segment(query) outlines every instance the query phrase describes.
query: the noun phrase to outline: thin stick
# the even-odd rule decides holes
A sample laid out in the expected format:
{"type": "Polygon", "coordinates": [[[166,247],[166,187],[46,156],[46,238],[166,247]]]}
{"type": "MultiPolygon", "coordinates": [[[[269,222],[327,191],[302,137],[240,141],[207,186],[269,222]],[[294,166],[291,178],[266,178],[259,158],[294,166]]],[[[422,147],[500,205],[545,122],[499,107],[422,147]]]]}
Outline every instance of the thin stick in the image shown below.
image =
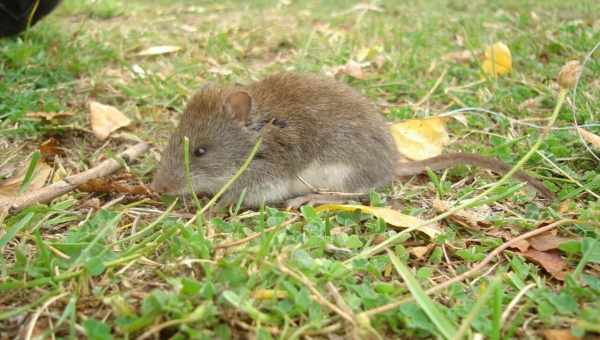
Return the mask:
{"type": "MultiPolygon", "coordinates": [[[[426,291],[427,295],[430,295],[443,289],[453,284],[464,280],[469,277],[473,276],[479,272],[500,253],[514,244],[518,242],[546,232],[564,224],[575,222],[577,220],[569,219],[563,219],[543,227],[530,231],[508,241],[495,249],[483,260],[469,270],[453,278],[433,287],[426,291]]],[[[378,307],[369,310],[361,313],[367,317],[392,310],[415,299],[411,297],[405,297],[407,298],[378,307]]]]}
{"type": "MultiPolygon", "coordinates": [[[[0,201],[0,211],[5,207],[12,213],[16,212],[36,203],[46,203],[77,188],[80,185],[85,183],[89,180],[109,175],[117,171],[122,167],[122,163],[115,159],[107,159],[96,166],[92,168],[77,174],[69,176],[58,182],[18,197],[10,201],[6,200],[0,201]]],[[[149,143],[141,142],[120,153],[117,157],[123,160],[127,163],[132,161],[144,154],[149,149],[149,143]]]]}

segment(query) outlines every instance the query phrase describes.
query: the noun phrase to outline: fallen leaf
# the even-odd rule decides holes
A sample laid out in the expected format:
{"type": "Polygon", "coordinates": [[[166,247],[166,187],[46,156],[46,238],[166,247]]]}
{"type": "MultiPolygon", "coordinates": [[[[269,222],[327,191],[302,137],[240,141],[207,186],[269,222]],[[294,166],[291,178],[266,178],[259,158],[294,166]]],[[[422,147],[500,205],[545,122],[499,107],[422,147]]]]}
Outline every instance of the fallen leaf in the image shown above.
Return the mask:
{"type": "Polygon", "coordinates": [[[453,114],[448,117],[450,117],[454,119],[466,127],[468,126],[468,122],[467,118],[463,113],[459,112],[460,113],[453,113],[453,114]]]}
{"type": "Polygon", "coordinates": [[[591,144],[595,149],[600,150],[600,136],[599,136],[588,131],[582,128],[578,127],[577,129],[580,134],[584,140],[591,144]]]}
{"type": "Polygon", "coordinates": [[[544,98],[543,96],[537,96],[539,97],[530,98],[526,100],[519,104],[518,109],[522,111],[527,110],[538,110],[544,98]]]}
{"type": "Polygon", "coordinates": [[[197,31],[197,29],[196,27],[184,24],[182,25],[180,25],[179,28],[184,31],[189,33],[193,33],[197,31]]]}
{"type": "Polygon", "coordinates": [[[52,137],[42,143],[39,148],[42,158],[45,160],[53,159],[55,156],[64,154],[63,150],[59,147],[59,143],[57,139],[56,139],[52,137]]]}
{"type": "Polygon", "coordinates": [[[365,12],[371,11],[378,12],[383,12],[383,8],[374,4],[370,3],[361,3],[352,7],[351,11],[355,11],[360,12],[364,11],[365,12]]]}
{"type": "Polygon", "coordinates": [[[366,74],[362,68],[370,64],[368,62],[362,63],[357,62],[353,60],[349,60],[345,65],[335,68],[334,74],[336,77],[342,75],[346,75],[350,76],[354,78],[363,80],[367,78],[366,74]]]}
{"type": "Polygon", "coordinates": [[[530,247],[530,245],[528,241],[526,240],[520,240],[511,244],[510,248],[517,249],[521,252],[526,252],[530,247]]]}
{"type": "Polygon", "coordinates": [[[408,248],[408,252],[414,256],[418,259],[421,259],[435,247],[435,243],[432,243],[426,246],[420,246],[412,247],[408,248]]]}
{"type": "Polygon", "coordinates": [[[350,249],[346,248],[337,247],[331,244],[326,244],[325,249],[324,249],[326,253],[337,256],[342,257],[348,257],[352,255],[352,251],[350,249]]]}
{"type": "MultiPolygon", "coordinates": [[[[0,199],[7,199],[17,197],[22,183],[27,173],[27,166],[22,168],[12,177],[0,182],[0,199]]],[[[40,160],[39,160],[33,173],[32,179],[27,189],[28,192],[42,188],[52,171],[52,167],[40,160]]]]}
{"type": "MultiPolygon", "coordinates": [[[[318,212],[327,211],[352,211],[359,210],[364,213],[373,215],[382,219],[387,223],[396,227],[409,228],[418,225],[422,225],[425,221],[412,216],[403,214],[390,208],[372,207],[361,205],[324,204],[314,209],[318,212]]],[[[441,233],[441,230],[437,224],[432,223],[423,226],[419,229],[432,238],[441,233]]]]}
{"type": "Polygon", "coordinates": [[[572,334],[570,330],[566,329],[550,329],[542,331],[546,340],[576,340],[581,338],[577,337],[572,334]]]}
{"type": "Polygon", "coordinates": [[[92,179],[83,184],[78,187],[78,190],[86,192],[116,193],[121,193],[143,195],[149,195],[150,193],[147,188],[141,185],[131,185],[123,181],[118,181],[107,179],[92,179]]]}
{"type": "Polygon", "coordinates": [[[544,234],[529,238],[528,241],[532,248],[539,251],[545,251],[554,249],[558,249],[560,245],[566,242],[574,240],[574,239],[557,236],[550,233],[546,233],[544,234]]]}
{"type": "Polygon", "coordinates": [[[113,132],[119,129],[119,128],[127,126],[131,124],[131,120],[116,108],[112,106],[99,103],[94,101],[90,101],[90,114],[92,130],[95,136],[101,140],[105,140],[113,132]]]}
{"type": "Polygon", "coordinates": [[[59,117],[64,117],[73,116],[74,112],[70,112],[66,111],[68,112],[30,112],[26,113],[27,118],[28,117],[35,118],[41,118],[47,120],[52,120],[59,117]]]}
{"type": "Polygon", "coordinates": [[[445,120],[440,117],[434,117],[425,119],[416,119],[404,121],[391,125],[390,130],[395,140],[400,153],[411,160],[421,160],[437,156],[441,154],[444,146],[448,144],[450,140],[445,125],[445,120]]]}
{"type": "MultiPolygon", "coordinates": [[[[447,217],[451,220],[467,228],[476,229],[480,229],[480,227],[487,227],[491,224],[485,220],[488,218],[491,213],[490,208],[485,205],[476,208],[464,209],[456,212],[447,217]]],[[[432,203],[433,208],[442,213],[448,211],[454,206],[454,202],[445,201],[434,199],[432,203]]]]}
{"type": "Polygon", "coordinates": [[[487,74],[496,76],[501,75],[508,73],[512,70],[512,58],[511,53],[509,49],[503,42],[498,42],[493,45],[487,47],[484,53],[484,59],[482,65],[483,71],[487,74]]]}
{"type": "Polygon", "coordinates": [[[252,295],[254,299],[260,300],[264,300],[283,299],[288,297],[288,296],[287,292],[283,290],[269,289],[258,289],[254,291],[252,295]]]}
{"type": "Polygon", "coordinates": [[[230,69],[222,67],[216,66],[214,66],[210,68],[207,71],[214,74],[226,76],[231,74],[233,73],[230,69]]]}
{"type": "Polygon", "coordinates": [[[136,54],[139,56],[150,56],[166,54],[176,52],[182,49],[180,46],[170,45],[162,45],[158,46],[153,46],[143,50],[136,54]]]}
{"type": "Polygon", "coordinates": [[[529,250],[519,253],[526,258],[540,265],[550,274],[555,278],[561,281],[564,280],[567,273],[565,270],[567,266],[566,262],[561,258],[560,254],[556,251],[546,251],[544,252],[533,249],[529,249],[529,250]]]}
{"type": "Polygon", "coordinates": [[[448,61],[452,61],[458,63],[468,63],[474,60],[474,56],[472,52],[469,50],[464,50],[460,51],[457,51],[448,53],[443,56],[442,55],[442,60],[448,61]]]}
{"type": "Polygon", "coordinates": [[[95,197],[94,197],[87,200],[80,204],[79,208],[84,209],[90,209],[95,211],[100,209],[101,206],[101,202],[99,198],[95,197]]]}
{"type": "Polygon", "coordinates": [[[147,74],[145,70],[139,65],[137,64],[133,64],[131,69],[133,74],[138,78],[141,79],[145,79],[147,74]]]}

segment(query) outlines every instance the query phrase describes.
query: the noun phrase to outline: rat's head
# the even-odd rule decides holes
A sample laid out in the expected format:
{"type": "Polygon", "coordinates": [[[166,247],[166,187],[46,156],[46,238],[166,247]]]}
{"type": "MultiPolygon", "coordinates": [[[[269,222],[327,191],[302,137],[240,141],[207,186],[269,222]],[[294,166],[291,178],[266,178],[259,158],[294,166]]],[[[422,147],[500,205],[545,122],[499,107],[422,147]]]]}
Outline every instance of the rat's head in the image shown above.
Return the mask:
{"type": "Polygon", "coordinates": [[[161,160],[152,182],[152,188],[157,192],[173,194],[189,194],[189,182],[185,175],[184,150],[184,137],[189,138],[189,166],[193,192],[213,194],[223,186],[235,173],[247,157],[257,138],[257,131],[246,127],[253,110],[253,100],[249,93],[240,89],[227,90],[211,87],[206,87],[194,95],[188,104],[177,128],[172,135],[167,146],[163,151],[161,160]]]}

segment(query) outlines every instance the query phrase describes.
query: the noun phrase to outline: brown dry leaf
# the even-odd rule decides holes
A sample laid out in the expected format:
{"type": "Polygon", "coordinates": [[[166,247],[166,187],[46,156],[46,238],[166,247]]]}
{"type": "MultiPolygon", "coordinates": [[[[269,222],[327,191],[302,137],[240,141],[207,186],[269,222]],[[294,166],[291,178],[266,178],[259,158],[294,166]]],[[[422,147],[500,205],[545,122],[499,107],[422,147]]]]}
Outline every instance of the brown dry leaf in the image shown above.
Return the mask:
{"type": "Polygon", "coordinates": [[[363,80],[367,78],[366,74],[363,69],[363,67],[369,66],[368,62],[364,63],[360,63],[353,60],[349,60],[345,65],[335,68],[334,74],[336,77],[342,75],[346,75],[350,76],[354,78],[363,80]]]}
{"type": "MultiPolygon", "coordinates": [[[[403,214],[390,208],[372,207],[361,205],[326,204],[315,208],[316,212],[327,211],[351,211],[360,210],[361,212],[373,215],[382,219],[387,223],[394,226],[405,228],[409,228],[417,225],[421,225],[425,222],[418,218],[408,215],[403,214]]],[[[418,230],[420,230],[432,238],[441,233],[440,227],[435,223],[425,225],[418,230]]]]}
{"type": "Polygon", "coordinates": [[[421,160],[437,156],[441,154],[444,146],[448,144],[450,140],[448,133],[445,126],[445,120],[441,117],[435,117],[424,119],[416,119],[404,121],[391,125],[390,130],[395,140],[400,153],[411,160],[421,160]]]}
{"type": "Polygon", "coordinates": [[[115,107],[109,105],[105,105],[91,100],[89,104],[90,108],[90,117],[92,130],[95,136],[101,140],[105,140],[113,132],[123,127],[130,125],[132,121],[115,107]]]}
{"type": "Polygon", "coordinates": [[[521,240],[511,244],[510,248],[517,249],[521,252],[525,252],[529,249],[530,245],[528,241],[526,240],[521,240]]]}
{"type": "MultiPolygon", "coordinates": [[[[28,163],[22,168],[12,177],[0,182],[0,199],[5,199],[17,197],[19,190],[27,171],[28,163]]],[[[30,192],[42,188],[52,171],[52,167],[40,160],[39,160],[33,173],[33,177],[27,189],[30,192]]]]}
{"type": "Polygon", "coordinates": [[[485,74],[497,76],[502,75],[509,73],[512,69],[512,58],[511,53],[509,49],[503,42],[498,42],[493,45],[487,47],[484,53],[484,59],[482,63],[482,68],[485,74]]]}
{"type": "Polygon", "coordinates": [[[543,96],[540,96],[536,97],[530,98],[526,100],[519,104],[518,109],[522,111],[528,110],[530,111],[539,109],[540,105],[541,105],[544,98],[543,96]]]}
{"type": "MultiPolygon", "coordinates": [[[[491,214],[490,208],[485,205],[474,209],[465,210],[461,210],[454,213],[448,217],[450,219],[454,222],[463,226],[467,228],[476,229],[480,229],[480,227],[489,227],[490,223],[486,221],[487,217],[491,214]]],[[[433,208],[440,212],[445,212],[449,210],[454,206],[454,202],[444,201],[436,199],[432,202],[433,208]]]]}
{"type": "Polygon", "coordinates": [[[28,117],[35,118],[41,118],[47,120],[51,120],[55,118],[62,117],[67,117],[72,116],[75,114],[72,112],[67,112],[69,111],[65,112],[30,112],[26,113],[27,118],[28,117]]]}
{"type": "Polygon", "coordinates": [[[91,209],[95,211],[100,209],[101,205],[101,202],[99,198],[95,197],[94,197],[87,200],[86,200],[82,203],[81,203],[79,207],[82,209],[91,209]]]}
{"type": "Polygon", "coordinates": [[[595,149],[600,150],[600,136],[599,136],[588,131],[582,128],[578,127],[577,129],[581,135],[583,139],[592,145],[595,149]]]}
{"type": "Polygon", "coordinates": [[[473,61],[474,57],[473,53],[469,50],[464,50],[460,51],[457,51],[448,53],[443,56],[442,55],[442,60],[448,61],[452,61],[458,63],[468,63],[473,61]]]}
{"type": "Polygon", "coordinates": [[[79,191],[90,192],[112,193],[116,192],[121,193],[142,195],[146,195],[150,194],[147,188],[141,185],[131,185],[123,181],[116,181],[108,179],[92,179],[78,187],[79,191]]]}
{"type": "Polygon", "coordinates": [[[543,334],[546,340],[576,340],[581,338],[577,337],[572,334],[569,329],[549,329],[543,331],[543,334]]]}
{"type": "Polygon", "coordinates": [[[435,243],[432,243],[426,246],[419,246],[408,248],[408,252],[417,258],[417,259],[421,259],[435,247],[435,243]]]}
{"type": "Polygon", "coordinates": [[[63,150],[60,148],[58,140],[52,137],[42,143],[39,148],[42,158],[46,160],[54,158],[55,156],[64,154],[63,150]]]}
{"type": "Polygon", "coordinates": [[[564,243],[572,240],[573,239],[557,236],[551,233],[544,233],[544,234],[529,238],[528,241],[532,248],[539,251],[545,251],[554,249],[558,249],[560,245],[564,243]]]}
{"type": "Polygon", "coordinates": [[[150,56],[159,55],[177,52],[178,51],[182,49],[180,46],[170,45],[162,45],[158,46],[153,46],[143,50],[136,54],[139,56],[150,56]]]}
{"type": "Polygon", "coordinates": [[[567,266],[566,262],[561,258],[560,254],[556,251],[548,251],[544,252],[533,249],[530,249],[521,253],[524,257],[540,265],[550,274],[555,278],[561,281],[564,280],[567,273],[565,270],[567,266]]]}
{"type": "Polygon", "coordinates": [[[571,200],[568,199],[561,202],[558,209],[559,213],[564,214],[572,213],[576,210],[578,209],[576,204],[577,203],[572,200],[571,200]]]}

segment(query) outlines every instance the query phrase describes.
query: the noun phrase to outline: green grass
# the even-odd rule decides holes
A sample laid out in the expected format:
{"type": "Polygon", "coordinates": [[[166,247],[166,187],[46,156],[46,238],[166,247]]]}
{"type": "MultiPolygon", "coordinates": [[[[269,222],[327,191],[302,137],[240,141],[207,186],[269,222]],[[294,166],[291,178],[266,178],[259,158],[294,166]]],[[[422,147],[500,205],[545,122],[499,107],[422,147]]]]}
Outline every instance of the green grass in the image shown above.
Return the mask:
{"type": "MultiPolygon", "coordinates": [[[[392,252],[346,261],[399,233],[381,220],[354,212],[318,213],[311,206],[290,212],[268,207],[256,211],[212,212],[189,223],[194,204],[169,204],[131,195],[113,203],[120,196],[74,192],[45,205],[36,205],[0,221],[0,334],[11,338],[31,332],[46,337],[134,338],[143,334],[182,338],[325,338],[331,334],[360,338],[427,338],[447,336],[458,328],[469,338],[481,333],[486,339],[541,338],[546,329],[566,329],[577,335],[599,333],[600,309],[600,175],[599,164],[575,133],[573,120],[600,136],[600,52],[596,52],[587,63],[576,93],[561,110],[554,129],[524,167],[558,194],[557,202],[547,206],[526,189],[513,190],[516,182],[508,181],[490,195],[503,197],[485,205],[487,226],[477,230],[467,228],[451,219],[443,219],[444,234],[432,241],[420,233],[411,233],[390,248],[392,252]],[[559,226],[558,234],[573,239],[559,250],[571,273],[561,282],[511,248],[503,252],[485,271],[426,297],[422,293],[468,270],[505,241],[500,236],[514,237],[544,224],[568,218],[577,220],[559,226]],[[375,314],[367,311],[400,300],[408,301],[394,309],[375,314]],[[416,248],[434,243],[421,259],[411,255],[416,248]],[[96,197],[105,209],[91,210],[83,204],[96,197]],[[236,247],[223,246],[257,233],[263,234],[236,247]],[[513,299],[525,289],[505,320],[502,316],[513,299]]],[[[479,152],[514,164],[530,150],[548,121],[557,99],[556,75],[565,61],[583,60],[600,40],[600,5],[595,1],[378,1],[381,11],[352,11],[355,1],[222,1],[68,1],[21,38],[0,40],[0,176],[9,176],[14,168],[27,167],[31,155],[48,137],[55,137],[66,152],[48,163],[74,174],[123,149],[127,143],[121,138],[102,143],[89,134],[88,100],[114,105],[135,121],[130,133],[157,145],[129,170],[136,178],[149,183],[160,150],[190,94],[207,82],[248,82],[277,71],[294,70],[325,73],[370,49],[365,61],[386,58],[381,68],[369,67],[366,79],[341,78],[379,104],[389,120],[430,116],[465,107],[477,107],[498,113],[466,113],[467,126],[450,121],[453,143],[448,149],[479,152]],[[496,41],[506,42],[513,55],[513,73],[493,80],[483,77],[477,59],[464,64],[442,61],[446,53],[468,49],[478,53],[496,41]],[[141,49],[157,45],[177,45],[184,48],[177,53],[147,57],[135,56],[141,49]],[[25,116],[32,111],[71,111],[75,115],[49,122],[25,116]],[[426,96],[446,68],[447,73],[429,99],[418,107],[411,105],[426,96]],[[134,73],[134,64],[146,71],[144,78],[134,73]],[[216,68],[230,72],[226,75],[215,73],[216,68]]],[[[418,177],[371,195],[371,203],[425,219],[436,217],[432,199],[462,202],[475,196],[499,179],[481,170],[459,167],[445,172],[418,177]]]]}

